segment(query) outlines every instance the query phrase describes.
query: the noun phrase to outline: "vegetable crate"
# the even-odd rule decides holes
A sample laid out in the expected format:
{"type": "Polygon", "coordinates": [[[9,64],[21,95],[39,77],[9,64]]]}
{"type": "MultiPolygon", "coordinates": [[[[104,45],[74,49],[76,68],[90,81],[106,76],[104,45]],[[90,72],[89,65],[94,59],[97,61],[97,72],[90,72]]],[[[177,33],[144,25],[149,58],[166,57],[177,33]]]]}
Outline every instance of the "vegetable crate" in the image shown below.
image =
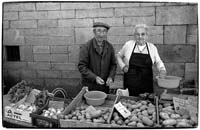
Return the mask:
{"type": "MultiPolygon", "coordinates": [[[[50,118],[43,115],[41,114],[44,114],[44,111],[47,111],[49,107],[51,100],[52,99],[48,99],[48,100],[44,107],[41,109],[31,114],[32,122],[33,125],[36,126],[44,128],[59,128],[60,124],[59,123],[58,117],[56,116],[53,117],[55,118],[50,118]]],[[[54,97],[52,101],[63,102],[64,102],[63,107],[67,107],[67,106],[71,101],[71,99],[66,99],[62,98],[54,97]]]]}
{"type": "Polygon", "coordinates": [[[117,96],[114,107],[113,108],[110,120],[109,121],[112,127],[116,127],[135,128],[152,128],[157,127],[157,106],[155,102],[151,100],[147,100],[147,99],[141,97],[125,96],[117,96]]]}
{"type": "Polygon", "coordinates": [[[81,91],[79,93],[74,99],[68,106],[64,111],[65,118],[64,119],[60,119],[60,126],[63,128],[87,128],[91,127],[96,128],[94,127],[101,128],[107,127],[105,128],[111,127],[110,123],[109,125],[109,120],[110,120],[113,107],[114,103],[116,99],[116,97],[117,96],[108,94],[106,99],[105,100],[104,104],[103,104],[99,106],[91,106],[86,103],[86,101],[84,97],[84,95],[87,91],[87,87],[83,87],[81,91]],[[89,110],[87,109],[91,107],[93,108],[93,109],[102,111],[102,115],[98,115],[100,116],[97,118],[90,117],[85,110],[89,110]]]}
{"type": "Polygon", "coordinates": [[[23,110],[18,108],[18,106],[19,106],[24,103],[27,97],[27,96],[27,95],[23,97],[25,98],[23,98],[16,103],[12,105],[13,104],[10,104],[6,106],[5,105],[4,111],[4,115],[5,117],[21,121],[29,123],[33,122],[32,121],[30,115],[32,112],[32,111],[23,110]]]}
{"type": "Polygon", "coordinates": [[[159,123],[160,127],[167,128],[194,128],[198,126],[198,106],[197,97],[189,95],[186,97],[185,95],[181,96],[182,95],[178,95],[173,97],[173,101],[163,100],[160,99],[159,102],[159,123]]]}

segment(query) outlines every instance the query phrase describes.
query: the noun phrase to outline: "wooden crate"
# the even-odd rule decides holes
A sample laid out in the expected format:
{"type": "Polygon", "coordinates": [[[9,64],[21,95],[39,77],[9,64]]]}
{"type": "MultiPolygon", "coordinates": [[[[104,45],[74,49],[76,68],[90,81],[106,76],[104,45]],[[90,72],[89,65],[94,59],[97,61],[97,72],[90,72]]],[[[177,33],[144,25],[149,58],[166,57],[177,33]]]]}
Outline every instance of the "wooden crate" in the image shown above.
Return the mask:
{"type": "MultiPolygon", "coordinates": [[[[32,119],[32,123],[33,125],[38,127],[41,128],[49,127],[52,128],[59,128],[60,126],[59,120],[58,119],[54,119],[42,116],[41,114],[43,113],[43,110],[47,110],[49,106],[49,99],[45,106],[41,109],[35,112],[30,114],[30,115],[32,119]],[[46,125],[43,124],[50,124],[45,126],[46,125]],[[42,122],[42,124],[38,123],[41,122],[42,122]]],[[[65,105],[66,108],[69,103],[70,101],[71,103],[71,99],[67,99],[55,97],[54,96],[53,101],[64,101],[65,105]]]]}
{"type": "MultiPolygon", "coordinates": [[[[157,112],[158,106],[158,102],[157,104],[155,99],[150,99],[141,97],[129,96],[117,96],[115,102],[116,105],[121,99],[132,100],[134,101],[145,100],[149,102],[150,102],[155,105],[156,111],[156,125],[152,127],[158,127],[159,124],[158,119],[159,121],[158,114],[158,110],[157,112]]],[[[110,116],[109,122],[108,122],[110,125],[112,117],[113,114],[116,110],[114,106],[113,106],[111,115],[110,116]]],[[[127,128],[131,128],[130,126],[123,126],[111,124],[111,127],[119,127],[119,128],[123,127],[127,128]]],[[[138,127],[133,127],[133,128],[137,128],[138,127]]]]}
{"type": "MultiPolygon", "coordinates": [[[[98,128],[111,127],[111,126],[112,125],[108,124],[111,117],[111,112],[107,121],[107,124],[99,123],[88,122],[84,121],[75,120],[67,119],[69,120],[60,119],[60,126],[63,128],[87,128],[91,127],[96,128],[94,127],[98,128]]],[[[83,87],[81,91],[79,93],[74,99],[68,106],[65,110],[64,113],[65,115],[68,114],[78,106],[88,106],[85,100],[83,95],[87,92],[87,87],[83,87]]],[[[104,104],[100,106],[93,106],[97,109],[101,109],[110,108],[108,109],[113,110],[114,103],[116,99],[116,95],[114,95],[108,94],[104,104]]]]}

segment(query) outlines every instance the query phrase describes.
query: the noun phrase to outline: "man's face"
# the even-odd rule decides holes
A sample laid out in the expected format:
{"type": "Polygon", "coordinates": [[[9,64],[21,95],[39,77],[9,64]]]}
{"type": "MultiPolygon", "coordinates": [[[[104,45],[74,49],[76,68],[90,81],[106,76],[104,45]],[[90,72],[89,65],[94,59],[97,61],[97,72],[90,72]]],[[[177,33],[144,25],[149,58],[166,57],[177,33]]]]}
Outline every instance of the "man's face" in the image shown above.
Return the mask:
{"type": "Polygon", "coordinates": [[[136,41],[142,44],[143,43],[147,40],[148,36],[147,38],[147,33],[145,29],[146,28],[137,28],[135,31],[134,36],[136,41]]]}
{"type": "Polygon", "coordinates": [[[102,27],[95,27],[94,30],[94,35],[97,40],[97,41],[102,42],[102,41],[107,39],[107,34],[108,30],[106,28],[102,27]]]}

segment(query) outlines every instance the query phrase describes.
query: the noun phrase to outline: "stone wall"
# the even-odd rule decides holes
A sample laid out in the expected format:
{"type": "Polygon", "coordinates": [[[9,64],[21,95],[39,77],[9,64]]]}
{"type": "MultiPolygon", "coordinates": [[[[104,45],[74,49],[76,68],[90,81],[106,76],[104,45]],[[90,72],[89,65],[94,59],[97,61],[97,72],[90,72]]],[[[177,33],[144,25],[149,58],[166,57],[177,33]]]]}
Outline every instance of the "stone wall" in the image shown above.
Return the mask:
{"type": "MultiPolygon", "coordinates": [[[[88,40],[93,37],[92,28],[93,23],[97,21],[107,22],[111,27],[111,28],[108,34],[108,39],[114,46],[117,53],[125,42],[133,38],[132,28],[139,23],[147,23],[150,27],[150,32],[149,41],[155,44],[157,47],[161,58],[165,64],[169,75],[175,75],[180,76],[188,80],[193,80],[197,79],[198,71],[197,67],[198,61],[198,18],[197,3],[156,3],[134,2],[130,3],[120,2],[115,3],[103,2],[82,2],[78,3],[60,2],[29,2],[25,3],[3,3],[3,73],[4,81],[7,86],[11,86],[23,79],[24,79],[30,82],[37,88],[47,88],[51,91],[54,87],[63,87],[74,97],[81,88],[78,83],[80,78],[80,74],[78,71],[77,66],[79,51],[79,46],[88,40]],[[15,45],[19,46],[20,52],[20,61],[15,62],[7,61],[6,54],[6,46],[11,46],[15,45]]],[[[122,80],[121,75],[122,74],[118,66],[118,74],[116,77],[116,81],[122,80]]],[[[154,66],[154,76],[158,74],[154,66]]]]}

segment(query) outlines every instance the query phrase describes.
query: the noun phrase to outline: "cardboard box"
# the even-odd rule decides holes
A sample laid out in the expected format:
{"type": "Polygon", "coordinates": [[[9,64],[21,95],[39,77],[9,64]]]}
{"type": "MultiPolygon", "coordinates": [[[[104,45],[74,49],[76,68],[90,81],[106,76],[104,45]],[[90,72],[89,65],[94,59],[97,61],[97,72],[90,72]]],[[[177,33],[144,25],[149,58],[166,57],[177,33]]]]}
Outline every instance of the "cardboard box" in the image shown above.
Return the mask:
{"type": "Polygon", "coordinates": [[[31,120],[30,113],[32,112],[28,111],[24,111],[19,109],[17,109],[11,106],[6,106],[4,110],[4,115],[5,117],[21,121],[25,122],[32,123],[32,118],[31,120]]]}

